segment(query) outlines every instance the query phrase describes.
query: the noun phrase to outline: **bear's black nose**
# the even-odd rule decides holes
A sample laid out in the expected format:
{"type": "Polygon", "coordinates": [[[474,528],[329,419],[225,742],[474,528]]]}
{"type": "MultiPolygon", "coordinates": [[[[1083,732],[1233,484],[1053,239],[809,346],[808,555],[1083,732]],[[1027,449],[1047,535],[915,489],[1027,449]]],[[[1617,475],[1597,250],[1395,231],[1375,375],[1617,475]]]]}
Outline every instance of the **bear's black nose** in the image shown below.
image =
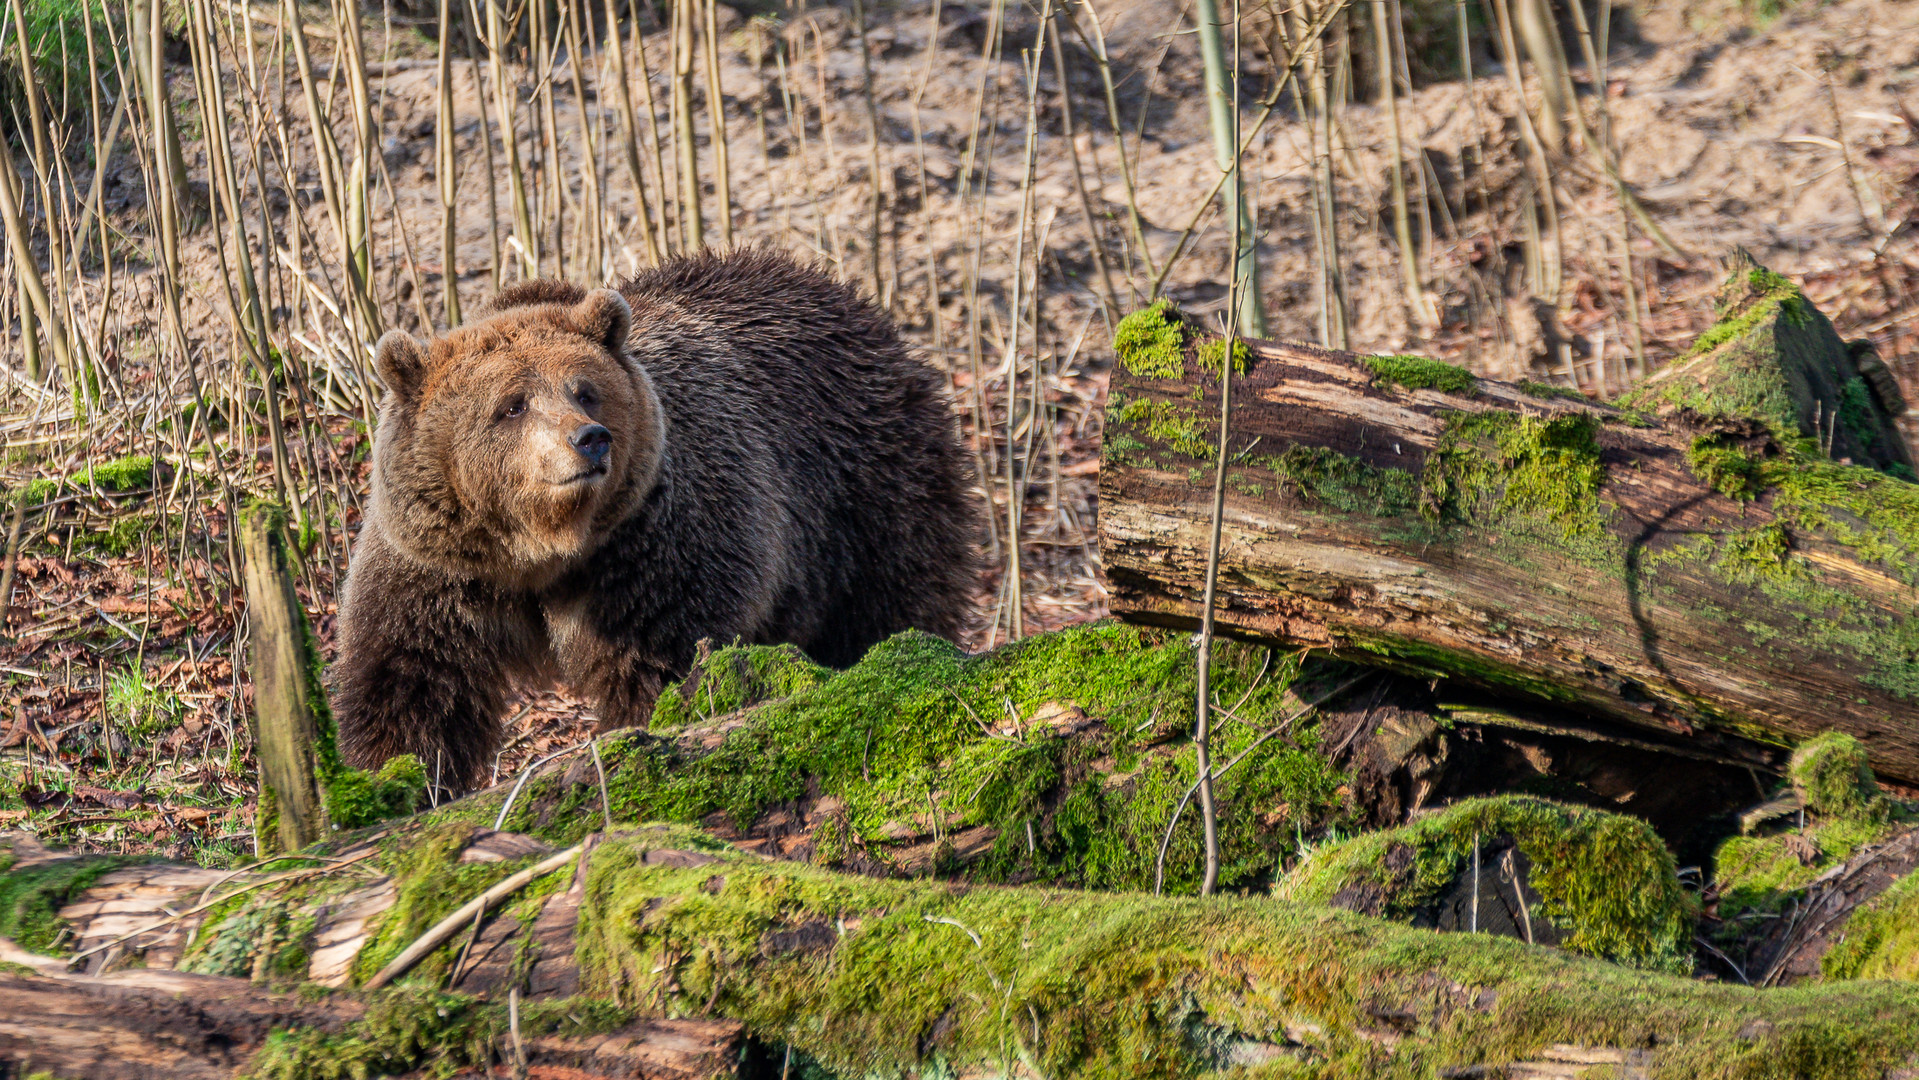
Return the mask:
{"type": "Polygon", "coordinates": [[[570,443],[593,467],[601,466],[611,447],[611,433],[607,428],[599,424],[587,424],[576,429],[570,436],[570,443]]]}

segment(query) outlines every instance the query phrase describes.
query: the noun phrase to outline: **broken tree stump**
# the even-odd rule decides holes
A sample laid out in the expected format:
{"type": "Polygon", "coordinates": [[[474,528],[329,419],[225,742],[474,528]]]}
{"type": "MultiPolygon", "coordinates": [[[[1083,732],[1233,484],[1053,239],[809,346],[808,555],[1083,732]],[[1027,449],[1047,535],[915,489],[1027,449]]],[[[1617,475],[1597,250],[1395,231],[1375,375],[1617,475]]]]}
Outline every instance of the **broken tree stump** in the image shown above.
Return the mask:
{"type": "Polygon", "coordinates": [[[286,547],[286,515],[284,509],[271,503],[256,503],[242,516],[241,537],[244,554],[254,700],[254,725],[260,760],[261,804],[258,842],[263,852],[274,850],[297,851],[326,836],[329,824],[319,781],[321,722],[315,709],[325,710],[325,696],[318,683],[321,663],[295,589],[286,547]],[[264,833],[270,816],[274,830],[272,841],[264,833]]]}
{"type": "MultiPolygon", "coordinates": [[[[1727,285],[1721,322],[1676,374],[1611,408],[1556,387],[1483,381],[1452,365],[1415,357],[1368,357],[1279,342],[1245,342],[1236,362],[1218,613],[1221,631],[1268,643],[1314,647],[1417,675],[1445,677],[1568,710],[1706,739],[1718,734],[1783,745],[1832,728],[1860,738],[1882,778],[1919,782],[1919,485],[1827,455],[1845,449],[1902,472],[1904,456],[1845,347],[1795,288],[1747,267],[1727,285]],[[1786,378],[1818,359],[1829,367],[1819,379],[1786,378]],[[1767,372],[1791,384],[1774,393],[1753,383],[1767,372]],[[1776,344],[1794,334],[1791,356],[1776,344]]],[[[1182,628],[1198,626],[1205,573],[1222,349],[1158,306],[1121,323],[1102,461],[1100,530],[1113,610],[1130,620],[1182,628]]]]}

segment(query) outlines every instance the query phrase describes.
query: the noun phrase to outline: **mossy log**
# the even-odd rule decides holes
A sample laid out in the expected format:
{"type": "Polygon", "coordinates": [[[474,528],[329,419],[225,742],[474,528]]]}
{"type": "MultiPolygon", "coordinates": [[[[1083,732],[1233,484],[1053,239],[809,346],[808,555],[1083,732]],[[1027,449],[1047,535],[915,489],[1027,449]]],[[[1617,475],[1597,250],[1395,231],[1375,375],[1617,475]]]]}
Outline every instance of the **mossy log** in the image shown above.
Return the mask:
{"type": "MultiPolygon", "coordinates": [[[[530,1059],[579,1071],[553,1075],[675,1077],[729,1075],[758,1061],[763,1075],[1143,1077],[1234,1075],[1345,1077],[1563,1076],[1879,1078],[1919,1066],[1919,984],[1863,981],[1764,992],[1641,971],[1505,938],[1431,932],[1329,907],[1258,896],[1182,898],[862,877],[743,852],[682,826],[619,829],[589,845],[583,863],[532,882],[471,948],[508,953],[487,984],[440,990],[464,945],[377,995],[325,989],[280,971],[291,943],[337,914],[339,900],[368,886],[365,876],[318,873],[277,895],[250,937],[227,927],[213,936],[267,957],[252,981],[144,969],[92,977],[66,974],[64,961],[11,950],[0,980],[0,1059],[72,1078],[251,1076],[284,1080],[392,1074],[419,1069],[438,1076],[513,1057],[501,987],[520,986],[522,1047],[530,1059]]],[[[537,854],[460,861],[475,842],[510,852],[503,835],[416,820],[332,848],[336,859],[376,842],[399,908],[427,877],[479,888],[537,854]]]]}
{"type": "MultiPolygon", "coordinates": [[[[1217,616],[1221,631],[1263,643],[1319,649],[1415,675],[1445,677],[1579,714],[1649,726],[1705,741],[1733,738],[1784,747],[1831,728],[1858,736],[1882,779],[1919,783],[1919,491],[1864,374],[1821,314],[1783,279],[1748,265],[1732,277],[1722,297],[1722,322],[1685,362],[1613,407],[1552,386],[1484,381],[1455,366],[1416,357],[1363,356],[1258,340],[1236,349],[1217,616]],[[1844,451],[1887,471],[1839,459],[1844,451]]],[[[1223,348],[1163,306],[1135,313],[1120,326],[1100,477],[1102,553],[1115,612],[1130,620],[1185,629],[1198,626],[1209,544],[1223,348]]]]}

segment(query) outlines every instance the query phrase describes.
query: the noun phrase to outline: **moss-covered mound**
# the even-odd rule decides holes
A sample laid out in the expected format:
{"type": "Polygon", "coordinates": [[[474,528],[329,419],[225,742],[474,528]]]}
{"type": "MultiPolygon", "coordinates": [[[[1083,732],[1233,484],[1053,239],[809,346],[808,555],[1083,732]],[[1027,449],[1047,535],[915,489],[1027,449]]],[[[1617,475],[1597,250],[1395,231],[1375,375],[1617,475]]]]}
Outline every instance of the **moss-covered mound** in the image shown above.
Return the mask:
{"type": "MultiPolygon", "coordinates": [[[[800,806],[829,820],[815,830],[814,862],[954,874],[981,881],[1039,880],[1097,888],[1151,888],[1162,835],[1197,773],[1189,733],[1196,703],[1195,659],[1189,635],[1108,622],[1034,637],[972,657],[949,643],[917,632],[895,636],[843,673],[825,671],[786,648],[734,647],[716,650],[686,682],[662,695],[650,735],[615,738],[602,747],[614,820],[724,823],[744,831],[775,810],[800,806]],[[905,847],[932,852],[931,860],[903,861],[905,847]]],[[[1213,665],[1215,701],[1230,712],[1215,737],[1215,762],[1234,762],[1217,783],[1224,885],[1257,886],[1278,872],[1298,830],[1314,832],[1344,813],[1340,774],[1319,750],[1316,726],[1289,689],[1299,674],[1295,660],[1258,648],[1222,642],[1213,665]]],[[[506,825],[566,844],[599,825],[601,795],[591,772],[534,781],[506,825]]],[[[1167,889],[1196,889],[1202,861],[1199,816],[1190,806],[1174,831],[1166,863],[1167,889]]],[[[493,794],[444,812],[479,820],[499,804],[493,794]]]]}
{"type": "Polygon", "coordinates": [[[1714,854],[1709,936],[1720,956],[1749,968],[1753,979],[1776,970],[1794,978],[1919,978],[1919,876],[1911,873],[1910,838],[1899,835],[1911,827],[1912,812],[1879,790],[1861,742],[1845,733],[1833,732],[1805,741],[1792,755],[1786,791],[1748,815],[1744,833],[1724,840],[1714,854]]]}
{"type": "Polygon", "coordinates": [[[1695,903],[1681,886],[1669,850],[1646,823],[1632,818],[1524,796],[1470,800],[1400,828],[1365,834],[1317,849],[1278,885],[1275,894],[1288,899],[1370,909],[1391,918],[1410,919],[1438,901],[1471,868],[1475,851],[1508,841],[1530,865],[1525,882],[1541,903],[1526,917],[1547,922],[1566,948],[1638,966],[1677,971],[1690,970],[1695,903]]]}
{"type": "Polygon", "coordinates": [[[1717,302],[1718,321],[1696,341],[1688,355],[1642,383],[1618,401],[1622,408],[1683,417],[1705,425],[1756,420],[1782,445],[1809,438],[1834,455],[1879,467],[1906,465],[1902,443],[1887,415],[1904,407],[1888,410],[1831,324],[1790,280],[1757,264],[1742,252],[1735,256],[1717,302]]]}
{"type": "Polygon", "coordinates": [[[1802,804],[1809,811],[1826,818],[1873,822],[1886,820],[1894,805],[1879,789],[1864,746],[1857,738],[1842,732],[1830,732],[1807,741],[1796,748],[1789,765],[1790,781],[1802,804]]]}

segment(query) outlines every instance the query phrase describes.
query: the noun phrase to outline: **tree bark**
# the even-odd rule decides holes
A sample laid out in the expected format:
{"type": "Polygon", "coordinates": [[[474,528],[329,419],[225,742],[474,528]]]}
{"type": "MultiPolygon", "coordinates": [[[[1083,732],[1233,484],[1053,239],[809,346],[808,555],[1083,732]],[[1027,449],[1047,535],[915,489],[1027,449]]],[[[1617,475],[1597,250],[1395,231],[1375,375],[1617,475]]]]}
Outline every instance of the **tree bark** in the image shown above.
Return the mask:
{"type": "MultiPolygon", "coordinates": [[[[1250,370],[1235,380],[1218,621],[1226,631],[1251,640],[1305,648],[1552,704],[1564,712],[1627,721],[1689,736],[1716,732],[1781,745],[1833,728],[1864,740],[1881,778],[1919,782],[1919,486],[1835,458],[1842,454],[1900,471],[1904,450],[1845,346],[1798,291],[1745,262],[1727,285],[1720,324],[1687,359],[1611,408],[1550,387],[1475,380],[1461,369],[1413,357],[1366,357],[1280,342],[1250,342],[1250,370]]],[[[1115,612],[1130,620],[1179,628],[1198,626],[1206,558],[1219,380],[1196,331],[1185,327],[1182,354],[1122,351],[1113,379],[1100,484],[1102,549],[1115,612]]]]}

